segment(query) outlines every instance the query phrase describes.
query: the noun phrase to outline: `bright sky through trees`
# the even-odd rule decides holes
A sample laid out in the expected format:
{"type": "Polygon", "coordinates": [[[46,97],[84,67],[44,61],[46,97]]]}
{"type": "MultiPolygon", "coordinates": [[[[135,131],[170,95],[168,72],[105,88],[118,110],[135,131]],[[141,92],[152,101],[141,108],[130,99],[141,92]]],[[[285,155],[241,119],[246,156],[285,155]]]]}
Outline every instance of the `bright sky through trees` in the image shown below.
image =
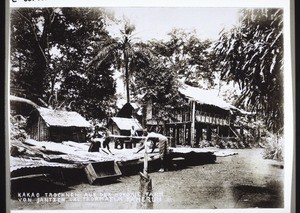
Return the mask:
{"type": "MultiPolygon", "coordinates": [[[[226,8],[180,7],[171,8],[155,7],[136,7],[118,8],[117,7],[107,9],[115,13],[116,18],[122,19],[124,15],[130,22],[136,26],[136,36],[143,40],[158,39],[156,40],[164,39],[168,39],[167,33],[168,33],[174,28],[180,28],[185,29],[188,31],[195,30],[201,39],[205,40],[206,39],[216,40],[219,38],[218,33],[224,28],[229,29],[236,25],[238,20],[238,12],[240,8],[226,8]]],[[[113,27],[111,34],[118,36],[118,29],[113,27]]]]}
{"type": "MultiPolygon", "coordinates": [[[[123,20],[123,17],[127,18],[136,28],[134,37],[141,39],[143,41],[154,39],[161,40],[168,40],[171,38],[167,35],[173,28],[180,28],[185,30],[188,32],[195,30],[201,40],[209,39],[213,41],[218,40],[220,31],[224,28],[227,30],[233,28],[238,22],[239,15],[238,12],[241,8],[225,8],[181,7],[116,7],[112,8],[106,8],[108,12],[113,14],[118,19],[123,20]]],[[[117,27],[114,23],[108,29],[110,34],[114,37],[120,37],[121,35],[119,31],[122,27],[123,21],[117,27]]],[[[123,82],[120,78],[115,76],[117,81],[117,93],[122,94],[124,93],[124,87],[123,82]]],[[[121,73],[117,73],[119,76],[121,73]]]]}

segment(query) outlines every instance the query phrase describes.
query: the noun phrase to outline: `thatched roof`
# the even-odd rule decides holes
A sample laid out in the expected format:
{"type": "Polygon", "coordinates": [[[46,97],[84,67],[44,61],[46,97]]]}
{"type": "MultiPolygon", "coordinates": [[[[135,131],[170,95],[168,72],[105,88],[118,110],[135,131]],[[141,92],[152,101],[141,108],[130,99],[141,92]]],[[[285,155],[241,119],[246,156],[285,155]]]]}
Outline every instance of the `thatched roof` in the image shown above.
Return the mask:
{"type": "Polygon", "coordinates": [[[78,113],[73,111],[57,110],[48,109],[48,108],[39,107],[37,109],[41,117],[43,118],[47,125],[51,126],[68,127],[90,127],[90,123],[78,113]]]}
{"type": "Polygon", "coordinates": [[[249,112],[248,112],[242,109],[240,109],[227,102],[222,98],[218,95],[218,90],[214,89],[206,90],[207,89],[202,89],[184,84],[179,88],[179,92],[187,98],[191,100],[193,100],[200,104],[211,105],[231,112],[232,113],[238,113],[246,115],[254,115],[257,113],[249,112]]]}
{"type": "Polygon", "coordinates": [[[140,123],[139,123],[137,119],[133,118],[128,118],[116,117],[112,117],[111,120],[117,125],[120,130],[131,130],[132,126],[134,126],[134,129],[137,130],[143,130],[143,128],[140,123]]]}
{"type": "Polygon", "coordinates": [[[225,110],[238,110],[238,108],[223,100],[218,94],[217,90],[208,90],[202,89],[195,87],[190,86],[185,84],[180,89],[179,87],[179,92],[187,98],[195,101],[200,104],[210,105],[218,107],[225,110]]]}

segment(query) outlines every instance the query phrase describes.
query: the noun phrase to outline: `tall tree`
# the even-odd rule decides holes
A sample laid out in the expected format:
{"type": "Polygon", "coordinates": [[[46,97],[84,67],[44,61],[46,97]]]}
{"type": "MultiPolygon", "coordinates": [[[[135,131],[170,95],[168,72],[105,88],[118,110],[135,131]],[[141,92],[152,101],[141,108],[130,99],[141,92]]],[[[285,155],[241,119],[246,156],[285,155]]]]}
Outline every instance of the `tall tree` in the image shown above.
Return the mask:
{"type": "Polygon", "coordinates": [[[60,8],[63,16],[65,27],[63,42],[59,49],[60,49],[62,56],[66,58],[61,70],[59,77],[61,78],[61,88],[60,90],[61,98],[67,102],[70,109],[75,110],[85,115],[89,118],[96,118],[101,119],[105,118],[109,115],[111,107],[114,101],[115,87],[115,82],[113,78],[113,70],[110,69],[111,65],[110,59],[97,68],[88,68],[88,64],[107,43],[105,43],[111,39],[106,29],[108,16],[104,10],[97,8],[60,8]]]}
{"type": "Polygon", "coordinates": [[[141,100],[142,104],[151,104],[152,111],[156,113],[152,113],[153,119],[155,119],[158,125],[165,124],[168,120],[172,118],[172,111],[176,110],[176,106],[179,106],[183,104],[180,97],[178,90],[180,83],[177,78],[175,71],[167,68],[159,57],[154,58],[149,56],[150,60],[147,64],[139,67],[139,72],[134,73],[135,81],[134,88],[136,95],[142,95],[143,98],[141,100]]]}
{"type": "Polygon", "coordinates": [[[233,80],[238,83],[242,91],[242,95],[240,99],[240,105],[248,106],[248,110],[252,110],[263,115],[266,119],[266,123],[269,129],[276,133],[282,129],[283,125],[283,13],[282,9],[269,9],[245,9],[241,10],[240,21],[239,25],[228,32],[222,32],[219,40],[214,47],[218,61],[219,68],[221,71],[221,78],[229,80],[233,80]]]}
{"type": "Polygon", "coordinates": [[[183,79],[185,83],[192,86],[205,87],[209,87],[213,86],[213,77],[214,69],[213,57],[210,50],[212,43],[208,40],[203,41],[198,37],[194,31],[190,32],[187,32],[181,29],[173,29],[168,35],[170,36],[170,40],[166,41],[153,41],[152,44],[157,52],[159,52],[164,59],[165,66],[176,71],[176,73],[179,79],[183,79]]]}
{"type": "Polygon", "coordinates": [[[106,21],[107,17],[104,10],[97,8],[27,8],[23,9],[13,9],[11,13],[12,22],[11,27],[11,37],[12,43],[11,56],[12,68],[11,72],[12,86],[23,89],[23,93],[28,94],[34,91],[38,91],[36,97],[31,100],[36,101],[40,98],[47,102],[53,102],[55,96],[59,103],[52,104],[56,107],[62,103],[69,109],[78,111],[88,117],[93,116],[103,118],[107,115],[110,101],[113,101],[113,96],[115,92],[115,83],[112,77],[113,72],[110,68],[110,64],[106,63],[96,69],[87,69],[87,64],[99,51],[110,37],[106,29],[106,21]]]}
{"type": "Polygon", "coordinates": [[[135,30],[135,26],[131,24],[128,20],[125,20],[124,29],[120,29],[121,38],[110,39],[107,43],[107,45],[102,48],[94,59],[90,61],[89,66],[90,67],[98,68],[100,66],[104,63],[108,61],[108,59],[113,60],[114,64],[113,69],[123,69],[125,75],[125,79],[126,93],[127,102],[130,102],[130,81],[131,75],[134,71],[133,67],[137,67],[132,63],[136,62],[140,62],[140,60],[146,60],[144,52],[149,52],[141,42],[135,42],[134,40],[135,38],[133,33],[135,30]],[[141,58],[138,60],[133,60],[139,57],[141,58]]]}
{"type": "Polygon", "coordinates": [[[11,14],[11,57],[12,71],[15,78],[11,80],[12,85],[20,89],[24,90],[26,94],[36,100],[37,98],[45,95],[46,84],[45,79],[46,74],[49,69],[50,52],[49,52],[52,45],[52,41],[56,39],[51,34],[51,28],[52,28],[57,14],[53,8],[34,9],[24,8],[20,9],[12,9],[11,14]]]}

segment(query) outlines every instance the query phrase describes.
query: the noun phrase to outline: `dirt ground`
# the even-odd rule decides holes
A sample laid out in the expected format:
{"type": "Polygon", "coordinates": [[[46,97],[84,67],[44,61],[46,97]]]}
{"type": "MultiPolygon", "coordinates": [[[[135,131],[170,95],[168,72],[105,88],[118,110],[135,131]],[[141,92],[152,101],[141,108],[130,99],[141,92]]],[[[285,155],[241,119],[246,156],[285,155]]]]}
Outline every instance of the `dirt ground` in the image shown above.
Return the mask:
{"type": "MultiPolygon", "coordinates": [[[[283,208],[283,191],[284,173],[283,162],[263,159],[261,153],[263,149],[247,149],[231,150],[238,153],[238,155],[223,157],[217,157],[216,163],[195,166],[191,166],[175,171],[170,171],[161,173],[155,172],[149,174],[152,181],[152,194],[155,201],[148,207],[154,209],[215,209],[238,208],[283,208]]],[[[120,177],[117,182],[105,185],[90,185],[87,183],[80,184],[73,186],[67,190],[58,191],[54,194],[48,193],[46,198],[45,193],[32,193],[31,198],[27,198],[29,194],[20,194],[21,197],[13,199],[11,205],[11,209],[66,209],[71,210],[75,209],[79,210],[106,209],[134,209],[141,208],[139,205],[139,183],[140,179],[139,175],[120,177]]]]}

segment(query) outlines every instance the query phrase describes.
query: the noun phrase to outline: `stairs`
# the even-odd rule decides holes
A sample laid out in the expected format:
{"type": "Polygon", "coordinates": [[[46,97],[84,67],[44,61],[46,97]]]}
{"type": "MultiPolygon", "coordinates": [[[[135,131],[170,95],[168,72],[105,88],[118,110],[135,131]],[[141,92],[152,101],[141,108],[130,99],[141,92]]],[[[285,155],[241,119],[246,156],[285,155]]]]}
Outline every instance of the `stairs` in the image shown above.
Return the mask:
{"type": "Polygon", "coordinates": [[[235,136],[241,140],[243,139],[243,136],[234,128],[236,127],[231,126],[229,127],[232,132],[233,132],[235,136]]]}

